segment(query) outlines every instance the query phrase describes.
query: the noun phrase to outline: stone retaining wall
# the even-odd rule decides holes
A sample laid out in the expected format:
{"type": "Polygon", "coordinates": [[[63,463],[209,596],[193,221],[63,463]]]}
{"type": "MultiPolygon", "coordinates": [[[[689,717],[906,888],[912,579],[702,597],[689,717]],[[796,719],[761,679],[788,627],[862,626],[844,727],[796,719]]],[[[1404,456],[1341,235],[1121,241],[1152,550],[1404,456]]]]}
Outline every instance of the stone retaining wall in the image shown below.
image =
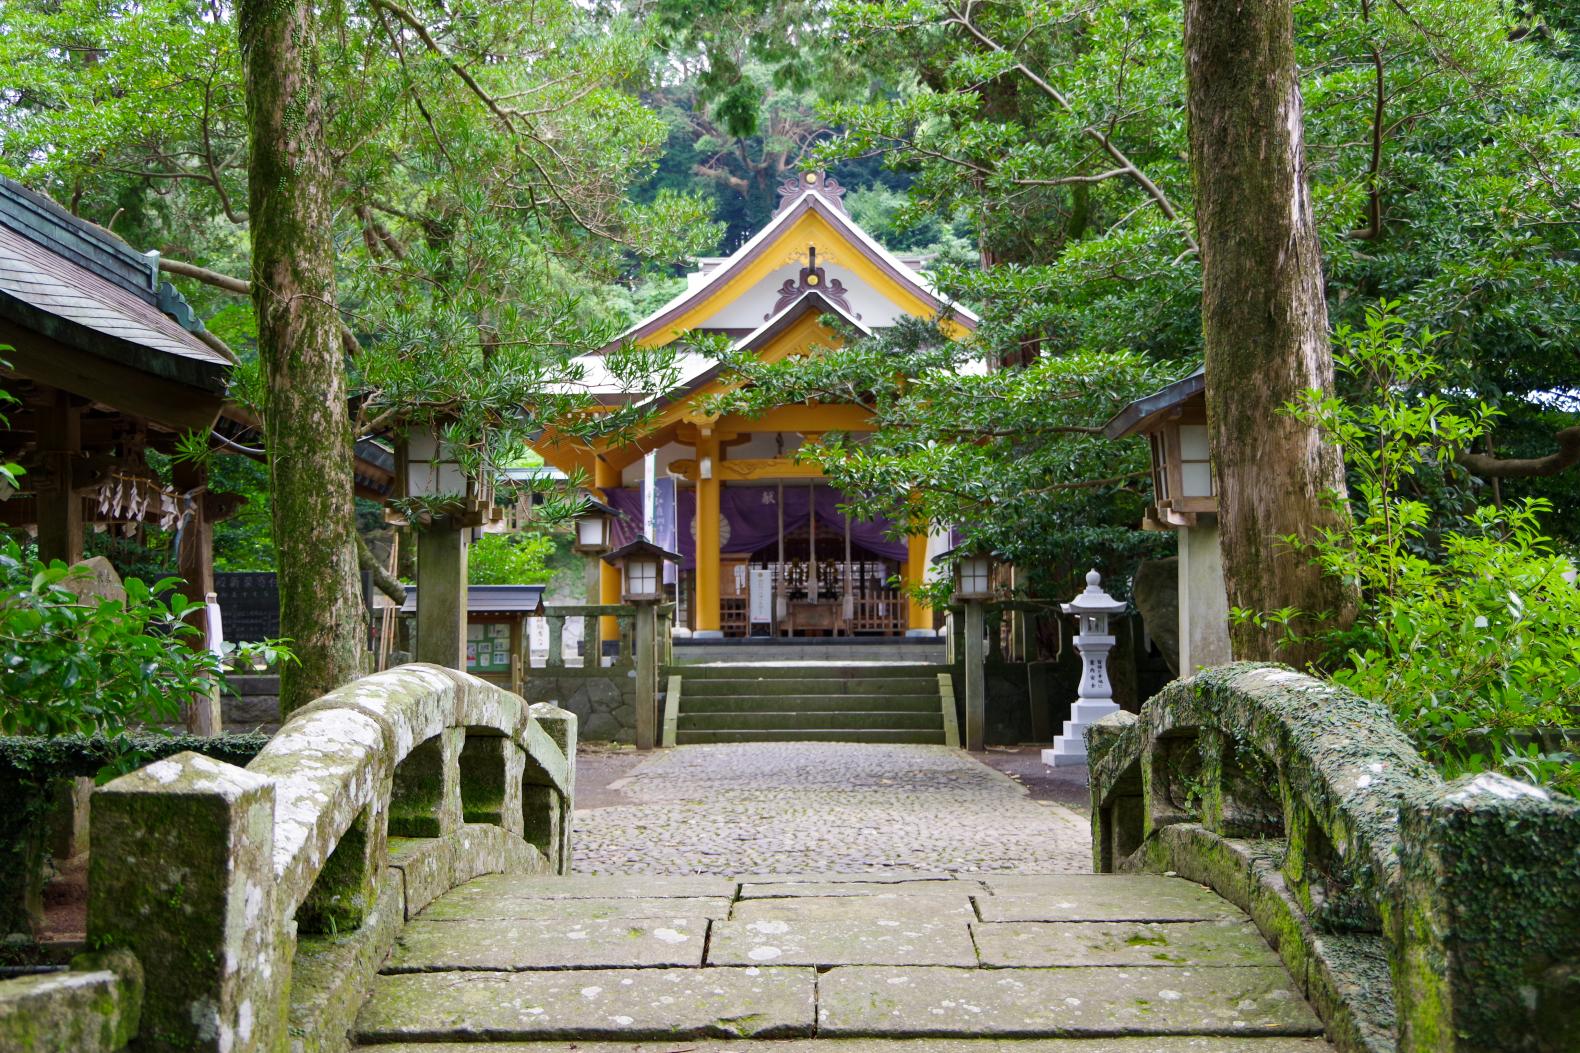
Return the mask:
{"type": "Polygon", "coordinates": [[[570,667],[530,669],[522,687],[522,695],[530,703],[550,703],[575,715],[578,722],[578,735],[582,741],[634,743],[636,728],[636,680],[634,667],[627,663],[613,666],[587,669],[570,667]]]}

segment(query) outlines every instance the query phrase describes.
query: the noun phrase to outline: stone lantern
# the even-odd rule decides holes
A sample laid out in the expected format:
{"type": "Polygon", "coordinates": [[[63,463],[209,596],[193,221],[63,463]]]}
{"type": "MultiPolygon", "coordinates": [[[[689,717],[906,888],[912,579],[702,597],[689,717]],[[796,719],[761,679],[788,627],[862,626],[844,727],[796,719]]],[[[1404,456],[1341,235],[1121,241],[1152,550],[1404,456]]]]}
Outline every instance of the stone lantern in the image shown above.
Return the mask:
{"type": "Polygon", "coordinates": [[[621,572],[622,598],[626,603],[653,603],[664,600],[662,566],[664,562],[678,562],[681,558],[679,554],[665,550],[644,538],[639,538],[603,557],[604,561],[616,567],[621,572]]]}
{"type": "MultiPolygon", "coordinates": [[[[1154,500],[1143,519],[1144,529],[1176,531],[1178,537],[1177,580],[1177,656],[1169,656],[1179,675],[1188,676],[1201,667],[1227,663],[1231,657],[1228,635],[1229,610],[1220,561],[1217,515],[1218,506],[1207,424],[1204,372],[1199,371],[1128,405],[1104,426],[1104,435],[1111,440],[1144,435],[1149,445],[1154,500]]],[[[1149,593],[1143,590],[1138,576],[1136,599],[1144,618],[1170,608],[1154,599],[1149,610],[1149,593]]],[[[1155,638],[1162,639],[1165,634],[1161,626],[1149,626],[1155,638]]]]}
{"type": "Polygon", "coordinates": [[[1072,704],[1070,717],[1050,748],[1042,751],[1043,763],[1056,767],[1084,764],[1086,760],[1084,732],[1092,723],[1119,709],[1112,697],[1113,693],[1107,666],[1109,655],[1117,640],[1109,631],[1109,618],[1124,612],[1127,605],[1111,596],[1101,588],[1101,577],[1095,569],[1086,575],[1086,588],[1070,602],[1060,605],[1063,612],[1076,618],[1078,630],[1073,642],[1082,659],[1082,673],[1076,701],[1072,704]]]}
{"type": "Polygon", "coordinates": [[[953,567],[954,599],[959,602],[980,602],[993,598],[993,576],[995,560],[990,552],[984,549],[974,549],[963,551],[957,549],[946,553],[939,558],[946,559],[959,553],[953,567]]]}
{"type": "Polygon", "coordinates": [[[582,510],[575,516],[575,539],[572,550],[582,555],[602,555],[612,548],[612,524],[618,513],[611,506],[584,495],[582,510]]]}
{"type": "Polygon", "coordinates": [[[679,562],[681,557],[641,537],[604,556],[603,560],[620,570],[623,600],[633,606],[633,651],[635,659],[636,694],[635,703],[637,748],[652,749],[658,744],[658,672],[659,660],[657,607],[665,598],[663,590],[663,562],[679,562]]]}
{"type": "Polygon", "coordinates": [[[500,513],[494,506],[491,480],[471,478],[443,438],[439,423],[412,427],[396,447],[396,491],[400,497],[434,499],[433,503],[409,519],[416,540],[418,596],[415,651],[417,660],[463,670],[466,666],[466,615],[467,551],[473,528],[485,526],[500,513]]]}
{"type": "Polygon", "coordinates": [[[984,603],[993,597],[993,575],[995,560],[991,552],[984,548],[963,546],[944,552],[935,558],[935,562],[952,562],[954,601],[961,605],[964,623],[963,644],[961,656],[964,704],[964,745],[967,750],[978,751],[985,749],[985,648],[986,626],[984,603]]]}

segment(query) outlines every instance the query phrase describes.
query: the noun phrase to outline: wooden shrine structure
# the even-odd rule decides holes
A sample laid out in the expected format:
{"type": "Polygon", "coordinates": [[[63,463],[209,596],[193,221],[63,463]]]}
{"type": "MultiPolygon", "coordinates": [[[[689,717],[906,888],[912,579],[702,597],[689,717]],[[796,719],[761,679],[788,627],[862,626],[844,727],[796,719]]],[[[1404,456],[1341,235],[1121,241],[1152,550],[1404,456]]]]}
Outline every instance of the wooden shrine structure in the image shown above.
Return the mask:
{"type": "MultiPolygon", "coordinates": [[[[832,316],[857,333],[871,333],[906,317],[939,318],[946,329],[959,333],[976,327],[975,315],[942,301],[921,269],[924,260],[891,254],[856,224],[843,206],[844,188],[817,172],[784,183],[773,220],[730,257],[701,259],[684,292],[600,352],[582,359],[588,384],[605,406],[636,406],[648,411],[639,429],[589,443],[547,433],[535,446],[550,465],[587,474],[602,500],[622,512],[615,543],[643,534],[681,554],[681,563],[667,573],[667,594],[678,606],[678,624],[698,637],[934,634],[934,612],[893,588],[889,579],[924,580],[932,556],[949,546],[944,535],[895,537],[888,524],[850,520],[817,465],[797,458],[797,452],[826,433],[872,431],[871,413],[861,405],[804,403],[781,406],[755,417],[709,413],[706,400],[738,383],[716,359],[685,347],[688,333],[720,334],[767,363],[838,346],[842,338],[825,320],[832,316]],[[680,383],[661,393],[624,391],[603,365],[602,356],[622,345],[677,346],[680,383]]],[[[613,567],[604,566],[594,602],[617,603],[620,585],[613,567]]]]}

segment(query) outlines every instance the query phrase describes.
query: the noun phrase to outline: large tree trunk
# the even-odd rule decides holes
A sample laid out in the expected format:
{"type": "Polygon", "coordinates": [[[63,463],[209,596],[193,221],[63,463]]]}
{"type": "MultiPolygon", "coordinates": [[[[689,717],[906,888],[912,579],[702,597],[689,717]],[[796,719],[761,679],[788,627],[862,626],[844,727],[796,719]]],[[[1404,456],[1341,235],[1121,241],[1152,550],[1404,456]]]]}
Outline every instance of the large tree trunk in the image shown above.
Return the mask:
{"type": "MultiPolygon", "coordinates": [[[[1336,523],[1323,498],[1345,485],[1341,451],[1280,410],[1307,389],[1332,390],[1333,373],[1319,248],[1304,171],[1303,116],[1294,51],[1291,0],[1186,0],[1185,27],[1191,152],[1204,280],[1202,305],[1209,421],[1219,488],[1220,543],[1229,604],[1260,613],[1294,606],[1311,613],[1330,612],[1346,623],[1353,613],[1353,597],[1282,539],[1290,534],[1308,538],[1314,528],[1336,523]]],[[[1284,660],[1300,666],[1317,655],[1314,645],[1290,645],[1247,624],[1232,631],[1235,658],[1284,660]]]]}
{"type": "Polygon", "coordinates": [[[259,348],[265,380],[264,411],[283,635],[288,638],[299,662],[282,670],[280,705],[285,714],[357,676],[364,629],[354,529],[351,423],[335,303],[329,172],[317,75],[314,9],[309,0],[241,0],[239,20],[251,147],[249,168],[252,295],[257,316],[259,348]]]}

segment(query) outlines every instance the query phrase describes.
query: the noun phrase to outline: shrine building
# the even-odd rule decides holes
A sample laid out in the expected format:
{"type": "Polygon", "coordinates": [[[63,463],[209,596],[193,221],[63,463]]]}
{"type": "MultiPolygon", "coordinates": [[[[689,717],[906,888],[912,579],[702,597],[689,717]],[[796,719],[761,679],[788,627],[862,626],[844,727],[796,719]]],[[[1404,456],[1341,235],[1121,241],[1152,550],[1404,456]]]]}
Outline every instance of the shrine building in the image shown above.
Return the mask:
{"type": "MultiPolygon", "coordinates": [[[[890,584],[891,579],[924,580],[932,557],[949,547],[944,534],[896,537],[888,520],[850,520],[841,513],[842,496],[825,482],[819,466],[796,461],[797,450],[828,432],[872,431],[871,413],[861,405],[801,403],[781,406],[755,417],[708,413],[707,400],[740,382],[712,357],[678,347],[679,382],[667,392],[635,394],[620,390],[601,366],[602,356],[624,344],[661,348],[694,333],[721,334],[767,363],[840,345],[842,336],[823,321],[833,315],[856,332],[871,333],[905,317],[942,318],[945,328],[961,334],[976,327],[976,316],[941,299],[921,269],[924,259],[892,254],[856,225],[843,207],[844,188],[820,173],[809,173],[782,186],[773,220],[729,257],[701,259],[682,294],[583,362],[591,389],[609,407],[635,404],[649,410],[637,431],[590,443],[544,440],[537,449],[554,468],[584,470],[603,500],[621,514],[615,525],[616,545],[641,534],[682,557],[667,573],[666,591],[677,602],[677,625],[697,637],[934,635],[934,612],[890,584]]],[[[619,574],[605,564],[596,602],[619,603],[619,574]]]]}

